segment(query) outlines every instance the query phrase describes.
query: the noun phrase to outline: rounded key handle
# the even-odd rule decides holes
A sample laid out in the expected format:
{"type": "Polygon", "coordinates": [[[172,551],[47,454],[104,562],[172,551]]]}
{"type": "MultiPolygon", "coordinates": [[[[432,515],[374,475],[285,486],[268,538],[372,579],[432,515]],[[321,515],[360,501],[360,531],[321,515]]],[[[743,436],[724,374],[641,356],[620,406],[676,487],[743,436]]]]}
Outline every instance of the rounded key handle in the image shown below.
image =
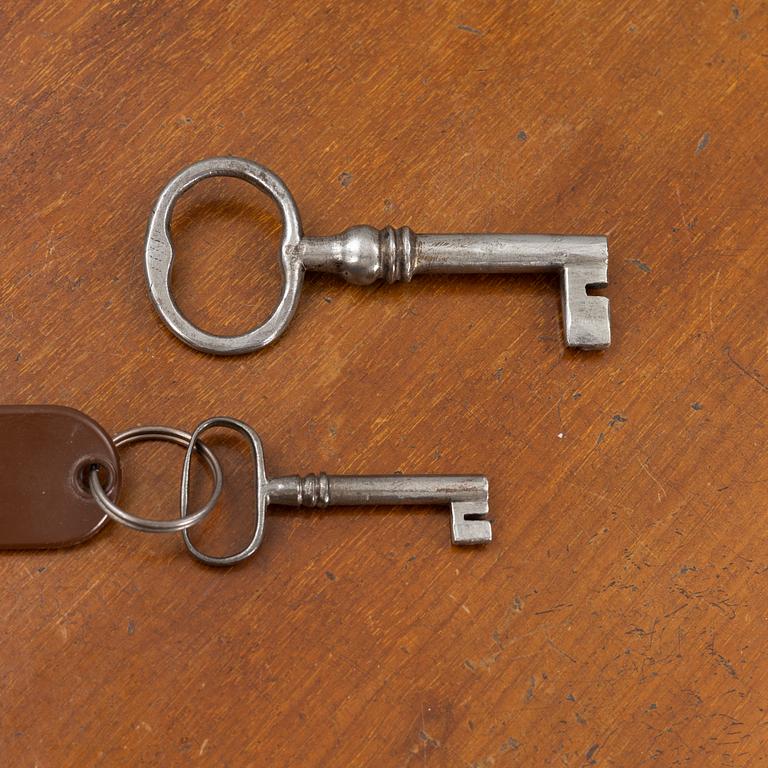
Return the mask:
{"type": "Polygon", "coordinates": [[[245,159],[233,157],[218,157],[200,161],[189,166],[176,175],[161,192],[149,221],[145,244],[145,268],[152,301],[161,317],[176,336],[197,350],[220,355],[244,354],[264,347],[280,335],[290,321],[295,311],[303,279],[304,267],[297,251],[302,235],[299,213],[291,194],[281,179],[267,168],[245,159]],[[176,303],[171,292],[170,283],[174,254],[170,231],[170,221],[175,203],[182,194],[202,180],[221,176],[239,178],[257,187],[271,197],[279,207],[283,223],[283,234],[280,253],[280,261],[283,273],[283,284],[281,297],[273,313],[264,323],[241,335],[224,336],[207,333],[186,318],[176,303]]]}
{"type": "Polygon", "coordinates": [[[261,544],[265,526],[266,508],[269,502],[268,495],[268,488],[262,444],[258,435],[251,427],[239,420],[229,417],[213,417],[201,422],[192,434],[183,467],[181,486],[181,519],[187,516],[191,462],[196,445],[202,445],[199,440],[201,435],[207,430],[217,427],[227,428],[238,432],[247,439],[251,450],[253,474],[254,498],[254,525],[249,543],[239,551],[233,554],[222,556],[209,555],[192,543],[187,527],[181,532],[186,546],[191,555],[205,564],[215,566],[231,566],[248,558],[255,553],[261,544]]]}

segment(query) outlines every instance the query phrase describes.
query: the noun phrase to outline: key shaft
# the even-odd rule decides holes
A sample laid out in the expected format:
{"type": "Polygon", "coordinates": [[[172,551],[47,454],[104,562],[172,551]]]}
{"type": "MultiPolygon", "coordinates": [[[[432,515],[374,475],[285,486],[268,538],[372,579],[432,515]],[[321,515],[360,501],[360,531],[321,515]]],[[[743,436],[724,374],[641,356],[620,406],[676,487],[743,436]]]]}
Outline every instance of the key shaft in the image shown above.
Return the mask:
{"type": "Polygon", "coordinates": [[[363,225],[350,228],[338,235],[322,237],[304,237],[299,244],[297,254],[306,270],[339,274],[351,283],[367,285],[381,279],[391,283],[399,281],[409,282],[418,273],[466,274],[483,273],[530,273],[556,271],[560,273],[565,336],[567,345],[584,349],[603,349],[610,345],[609,301],[606,297],[588,295],[586,287],[604,287],[607,283],[608,250],[606,237],[600,236],[505,234],[415,234],[409,227],[377,229],[363,225]]]}
{"type": "Polygon", "coordinates": [[[332,475],[320,473],[304,476],[294,475],[269,479],[267,486],[267,503],[296,507],[323,508],[335,506],[450,504],[452,542],[457,545],[469,545],[489,543],[492,539],[491,522],[484,519],[488,512],[488,482],[486,477],[477,475],[450,476],[446,475],[332,475]]]}

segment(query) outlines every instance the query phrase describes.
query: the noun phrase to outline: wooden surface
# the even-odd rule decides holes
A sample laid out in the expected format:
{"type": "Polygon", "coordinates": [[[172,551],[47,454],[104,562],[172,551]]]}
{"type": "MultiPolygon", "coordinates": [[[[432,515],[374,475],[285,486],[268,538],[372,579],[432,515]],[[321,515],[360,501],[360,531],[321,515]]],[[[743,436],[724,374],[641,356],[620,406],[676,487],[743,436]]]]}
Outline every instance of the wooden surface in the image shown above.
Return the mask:
{"type": "MultiPolygon", "coordinates": [[[[155,422],[191,429],[201,418],[228,413],[248,421],[262,434],[269,472],[484,472],[490,477],[495,541],[482,550],[451,548],[445,509],[274,513],[261,551],[241,568],[212,571],[188,559],[178,538],[149,537],[112,525],[87,545],[58,552],[4,552],[0,558],[0,756],[8,766],[599,766],[752,766],[766,761],[768,527],[767,390],[768,5],[765,1],[428,3],[51,3],[26,1],[1,5],[0,172],[1,389],[3,402],[67,404],[86,411],[110,431],[155,422]],[[564,349],[557,280],[552,277],[418,278],[410,285],[356,288],[330,277],[308,276],[297,316],[277,345],[246,358],[208,358],[175,341],[150,308],[142,268],[144,226],[159,190],[183,164],[231,152],[274,168],[295,194],[307,233],[330,234],[354,223],[409,225],[421,231],[482,230],[609,234],[613,345],[603,354],[564,349]]],[[[270,311],[279,287],[276,212],[247,184],[206,182],[183,199],[173,223],[179,255],[175,286],[184,309],[209,330],[241,331],[270,311]]],[[[181,450],[146,445],[126,450],[123,502],[130,510],[175,515],[181,450]]],[[[221,552],[247,536],[249,487],[244,447],[214,435],[229,481],[220,515],[202,536],[209,549],[221,552]]]]}

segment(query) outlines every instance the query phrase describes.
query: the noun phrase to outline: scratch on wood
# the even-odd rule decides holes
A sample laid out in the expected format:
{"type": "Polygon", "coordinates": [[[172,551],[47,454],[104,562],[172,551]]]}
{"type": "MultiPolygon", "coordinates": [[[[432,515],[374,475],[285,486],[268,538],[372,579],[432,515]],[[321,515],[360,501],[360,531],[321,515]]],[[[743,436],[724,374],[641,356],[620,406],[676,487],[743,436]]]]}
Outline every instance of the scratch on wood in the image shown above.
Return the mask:
{"type": "Polygon", "coordinates": [[[481,36],[485,34],[482,30],[472,27],[466,24],[458,24],[457,28],[462,31],[465,31],[477,36],[481,36]]]}
{"type": "Polygon", "coordinates": [[[555,612],[564,608],[572,607],[572,603],[566,603],[556,605],[551,608],[539,611],[535,611],[533,615],[543,615],[555,612]]]}
{"type": "Polygon", "coordinates": [[[733,356],[730,345],[725,345],[724,350],[729,360],[735,367],[758,384],[764,391],[768,391],[768,387],[765,383],[761,381],[760,376],[750,371],[736,360],[733,356]]]}
{"type": "Polygon", "coordinates": [[[658,499],[660,502],[662,498],[666,498],[667,494],[666,490],[662,484],[653,474],[646,463],[639,459],[638,460],[639,464],[646,473],[654,482],[658,487],[660,491],[658,495],[658,499]]]}

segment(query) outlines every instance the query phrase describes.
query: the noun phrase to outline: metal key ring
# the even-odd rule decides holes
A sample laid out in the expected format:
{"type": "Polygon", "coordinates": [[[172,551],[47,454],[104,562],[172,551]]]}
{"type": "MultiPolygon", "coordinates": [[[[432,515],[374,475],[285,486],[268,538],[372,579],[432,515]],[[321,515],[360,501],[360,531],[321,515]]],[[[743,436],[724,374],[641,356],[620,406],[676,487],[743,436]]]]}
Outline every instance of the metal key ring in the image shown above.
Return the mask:
{"type": "MultiPolygon", "coordinates": [[[[108,498],[102,486],[98,475],[99,467],[93,466],[89,473],[90,487],[95,500],[101,509],[114,520],[128,527],[139,531],[153,533],[166,533],[182,531],[195,525],[205,518],[217,504],[223,487],[223,474],[218,460],[209,448],[197,439],[194,446],[200,453],[211,471],[214,483],[213,491],[207,503],[199,510],[191,515],[184,515],[174,520],[157,520],[133,515],[124,511],[108,498]]],[[[115,448],[132,443],[146,441],[161,441],[170,442],[186,448],[192,443],[192,435],[184,431],[168,427],[152,425],[130,429],[114,437],[112,441],[115,448]]],[[[186,502],[186,492],[184,498],[186,502]]]]}
{"type": "Polygon", "coordinates": [[[197,162],[184,169],[169,182],[160,194],[149,221],[145,244],[145,267],[151,299],[161,317],[176,336],[197,350],[220,355],[242,354],[260,349],[270,343],[281,334],[295,313],[303,280],[304,266],[297,250],[302,234],[299,212],[290,192],[281,179],[268,169],[254,162],[235,157],[216,157],[197,162]],[[186,318],[176,303],[171,292],[170,282],[174,252],[170,231],[170,221],[175,203],[182,194],[204,179],[221,176],[239,178],[259,188],[276,202],[281,212],[283,223],[283,234],[280,252],[280,261],[283,273],[283,286],[280,300],[272,315],[262,324],[243,334],[235,336],[222,336],[206,332],[186,318]]]}

